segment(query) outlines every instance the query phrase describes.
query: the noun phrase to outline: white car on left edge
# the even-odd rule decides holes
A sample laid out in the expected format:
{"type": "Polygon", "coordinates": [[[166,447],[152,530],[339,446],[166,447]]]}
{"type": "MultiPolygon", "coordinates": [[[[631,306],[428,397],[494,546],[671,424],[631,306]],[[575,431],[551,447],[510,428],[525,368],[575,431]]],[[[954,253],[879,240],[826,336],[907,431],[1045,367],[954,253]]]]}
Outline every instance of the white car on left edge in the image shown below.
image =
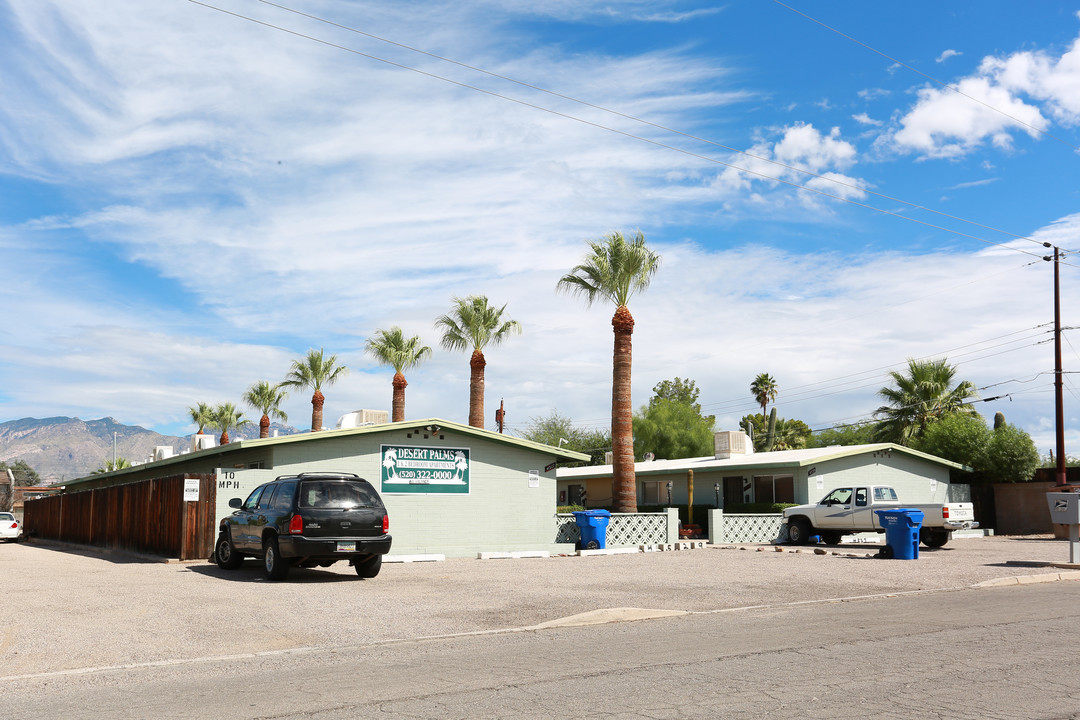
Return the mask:
{"type": "Polygon", "coordinates": [[[18,542],[21,531],[21,526],[12,513],[8,512],[0,512],[0,540],[18,542]]]}

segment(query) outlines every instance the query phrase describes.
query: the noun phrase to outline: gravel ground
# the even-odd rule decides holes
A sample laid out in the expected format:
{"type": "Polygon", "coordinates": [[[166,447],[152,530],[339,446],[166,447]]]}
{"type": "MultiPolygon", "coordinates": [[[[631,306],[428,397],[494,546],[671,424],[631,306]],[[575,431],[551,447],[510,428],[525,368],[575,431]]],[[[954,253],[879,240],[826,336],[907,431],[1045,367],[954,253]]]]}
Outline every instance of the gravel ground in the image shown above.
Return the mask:
{"type": "Polygon", "coordinates": [[[1000,537],[956,538],[943,549],[922,551],[918,561],[874,559],[875,545],[845,544],[819,556],[810,548],[777,550],[767,545],[720,546],[690,551],[512,560],[453,559],[434,563],[386,564],[378,578],[363,581],[343,562],[328,569],[295,569],[286,583],[265,582],[258,561],[248,560],[239,571],[223,571],[209,563],[149,562],[120,555],[77,551],[41,543],[0,545],[0,615],[8,620],[0,630],[0,678],[73,669],[200,658],[307,647],[343,647],[396,640],[531,626],[581,613],[610,608],[635,608],[704,611],[909,591],[962,588],[993,578],[1060,572],[1052,568],[1006,564],[1019,561],[1066,562],[1069,543],[1046,536],[1000,537]]]}

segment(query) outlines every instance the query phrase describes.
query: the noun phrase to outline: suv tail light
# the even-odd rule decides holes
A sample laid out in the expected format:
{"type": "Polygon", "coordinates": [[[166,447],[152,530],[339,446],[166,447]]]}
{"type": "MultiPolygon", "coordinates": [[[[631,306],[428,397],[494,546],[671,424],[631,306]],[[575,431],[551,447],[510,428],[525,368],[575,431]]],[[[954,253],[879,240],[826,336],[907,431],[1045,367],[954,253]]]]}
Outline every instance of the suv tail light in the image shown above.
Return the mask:
{"type": "Polygon", "coordinates": [[[943,512],[943,519],[949,519],[949,508],[946,504],[945,506],[944,504],[942,514],[943,512]]]}
{"type": "Polygon", "coordinates": [[[293,514],[290,520],[288,534],[303,534],[304,527],[303,526],[303,520],[302,516],[298,514],[293,514]]]}
{"type": "Polygon", "coordinates": [[[384,534],[389,531],[389,519],[388,515],[384,514],[382,522],[382,529],[384,534]]]}

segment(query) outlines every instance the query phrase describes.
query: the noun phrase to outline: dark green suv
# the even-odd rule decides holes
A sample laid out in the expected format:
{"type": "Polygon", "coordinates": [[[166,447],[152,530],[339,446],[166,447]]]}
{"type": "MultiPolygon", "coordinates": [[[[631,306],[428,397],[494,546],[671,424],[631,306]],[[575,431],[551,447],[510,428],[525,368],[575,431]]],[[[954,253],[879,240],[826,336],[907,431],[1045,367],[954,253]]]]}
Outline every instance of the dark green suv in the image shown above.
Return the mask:
{"type": "Polygon", "coordinates": [[[389,520],[382,499],[371,484],[354,474],[322,472],[283,476],[258,487],[244,501],[234,497],[228,504],[237,511],[221,521],[219,537],[215,546],[215,561],[222,569],[237,569],[246,555],[263,558],[266,577],[271,580],[283,580],[293,564],[302,567],[328,567],[340,560],[348,560],[361,578],[373,578],[380,572],[383,555],[389,552],[392,539],[389,533],[389,520]]]}

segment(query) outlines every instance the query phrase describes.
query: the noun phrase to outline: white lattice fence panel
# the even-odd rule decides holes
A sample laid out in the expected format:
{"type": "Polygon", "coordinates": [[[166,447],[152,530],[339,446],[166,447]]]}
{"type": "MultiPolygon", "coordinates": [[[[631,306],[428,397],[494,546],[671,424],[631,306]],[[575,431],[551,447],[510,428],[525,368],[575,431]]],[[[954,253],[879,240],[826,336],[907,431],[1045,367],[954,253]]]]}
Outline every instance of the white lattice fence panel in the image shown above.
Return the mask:
{"type": "MultiPolygon", "coordinates": [[[[606,545],[612,546],[668,543],[667,532],[667,514],[611,514],[606,537],[606,545]]],[[[557,514],[556,519],[556,543],[576,543],[580,541],[580,530],[577,526],[572,514],[557,514]]]]}
{"type": "Polygon", "coordinates": [[[634,545],[668,543],[667,532],[667,514],[612,514],[607,535],[607,542],[608,546],[617,545],[634,545]]]}
{"type": "Polygon", "coordinates": [[[580,540],[580,530],[577,526],[573,515],[569,514],[556,514],[556,543],[572,543],[577,544],[580,540]]]}
{"type": "Polygon", "coordinates": [[[750,515],[730,514],[724,513],[723,518],[723,531],[722,538],[724,542],[772,542],[778,540],[787,541],[787,525],[782,522],[782,516],[778,514],[760,515],[750,515]]]}

